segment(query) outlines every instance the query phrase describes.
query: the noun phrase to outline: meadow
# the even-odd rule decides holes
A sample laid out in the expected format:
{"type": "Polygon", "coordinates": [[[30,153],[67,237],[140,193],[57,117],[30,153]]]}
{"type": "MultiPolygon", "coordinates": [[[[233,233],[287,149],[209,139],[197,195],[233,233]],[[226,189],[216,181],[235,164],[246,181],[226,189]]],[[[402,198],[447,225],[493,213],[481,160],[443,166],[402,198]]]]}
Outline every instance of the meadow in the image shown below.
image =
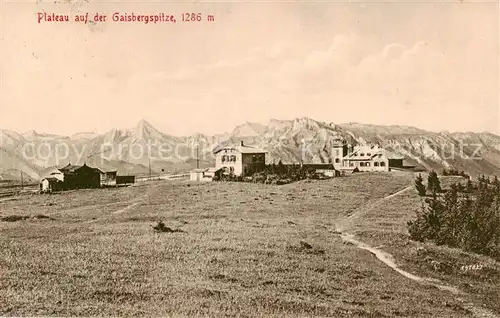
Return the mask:
{"type": "Polygon", "coordinates": [[[351,226],[356,235],[372,244],[383,245],[409,270],[450,280],[457,274],[477,292],[470,299],[500,313],[492,300],[498,293],[498,264],[489,262],[481,271],[462,273],[432,271],[425,257],[440,259],[437,255],[468,265],[479,257],[470,254],[460,257],[458,252],[411,242],[406,238],[404,225],[419,206],[419,199],[414,188],[377,205],[378,201],[411,185],[413,176],[384,174],[359,174],[348,177],[317,181],[308,180],[282,186],[246,183],[219,182],[198,184],[185,181],[161,181],[137,184],[131,187],[73,191],[58,194],[22,196],[0,202],[0,314],[8,316],[238,316],[409,317],[469,317],[474,313],[449,292],[405,278],[379,261],[370,253],[342,240],[337,224],[365,206],[372,206],[353,220],[351,226]],[[153,229],[159,220],[178,232],[157,234],[153,229]],[[481,293],[488,294],[489,300],[479,299],[481,293]]]}

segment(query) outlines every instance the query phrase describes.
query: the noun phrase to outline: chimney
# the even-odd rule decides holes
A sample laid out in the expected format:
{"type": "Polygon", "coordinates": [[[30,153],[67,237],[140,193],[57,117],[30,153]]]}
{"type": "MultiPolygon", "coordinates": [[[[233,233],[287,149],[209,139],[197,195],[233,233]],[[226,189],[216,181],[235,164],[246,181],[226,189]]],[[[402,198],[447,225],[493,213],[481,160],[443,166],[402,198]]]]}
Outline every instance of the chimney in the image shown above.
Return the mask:
{"type": "Polygon", "coordinates": [[[240,145],[243,146],[244,146],[244,145],[243,141],[240,141],[240,145]]]}

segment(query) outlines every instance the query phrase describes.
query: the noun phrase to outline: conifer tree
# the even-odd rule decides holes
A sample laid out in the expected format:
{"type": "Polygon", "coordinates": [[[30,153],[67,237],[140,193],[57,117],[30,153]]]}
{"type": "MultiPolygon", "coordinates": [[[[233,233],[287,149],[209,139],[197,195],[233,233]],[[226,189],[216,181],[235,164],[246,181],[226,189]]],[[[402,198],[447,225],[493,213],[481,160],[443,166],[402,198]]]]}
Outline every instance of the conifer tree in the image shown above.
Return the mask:
{"type": "Polygon", "coordinates": [[[424,184],[423,183],[423,179],[420,173],[416,178],[415,182],[415,186],[418,192],[419,196],[425,196],[426,194],[426,188],[424,184]]]}
{"type": "Polygon", "coordinates": [[[277,173],[282,175],[286,173],[287,171],[286,167],[284,165],[281,160],[280,160],[277,165],[276,170],[277,173]]]}
{"type": "Polygon", "coordinates": [[[441,185],[440,187],[440,182],[439,178],[437,174],[433,169],[429,174],[428,179],[427,185],[427,189],[433,194],[439,193],[442,192],[441,185]]]}
{"type": "Polygon", "coordinates": [[[472,182],[469,178],[466,184],[465,191],[465,192],[470,193],[472,193],[474,189],[474,187],[472,182]]]}
{"type": "MultiPolygon", "coordinates": [[[[408,222],[408,230],[412,239],[420,241],[430,240],[436,243],[458,248],[490,256],[500,261],[500,181],[496,178],[490,179],[482,175],[478,179],[477,189],[469,178],[467,182],[464,193],[460,193],[463,186],[459,183],[452,184],[448,190],[442,196],[438,196],[436,191],[433,191],[430,198],[426,199],[421,211],[417,214],[417,218],[408,222]]],[[[430,175],[429,182],[435,182],[434,176],[430,175]]],[[[435,183],[430,188],[435,190],[435,183]]]]}

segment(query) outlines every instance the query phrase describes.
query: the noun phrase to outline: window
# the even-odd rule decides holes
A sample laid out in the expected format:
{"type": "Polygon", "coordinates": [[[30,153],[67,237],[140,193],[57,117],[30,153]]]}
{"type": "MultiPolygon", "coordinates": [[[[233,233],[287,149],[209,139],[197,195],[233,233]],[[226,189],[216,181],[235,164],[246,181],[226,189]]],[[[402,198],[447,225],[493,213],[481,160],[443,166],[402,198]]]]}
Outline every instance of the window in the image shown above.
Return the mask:
{"type": "Polygon", "coordinates": [[[385,167],[385,162],[380,162],[380,166],[383,167],[385,167]]]}
{"type": "Polygon", "coordinates": [[[340,159],[338,158],[336,158],[335,161],[335,163],[340,163],[340,159]]]}
{"type": "Polygon", "coordinates": [[[367,162],[366,165],[368,167],[370,167],[370,162],[367,162]]]}
{"type": "Polygon", "coordinates": [[[371,156],[371,153],[367,153],[367,156],[371,156]]]}
{"type": "Polygon", "coordinates": [[[379,163],[378,162],[374,162],[374,166],[377,167],[379,166],[379,163]]]}
{"type": "Polygon", "coordinates": [[[360,162],[360,166],[363,167],[365,166],[365,163],[364,162],[360,162]]]}
{"type": "Polygon", "coordinates": [[[353,162],[349,162],[349,165],[350,167],[354,167],[354,163],[353,162]]]}
{"type": "Polygon", "coordinates": [[[235,155],[231,155],[230,160],[232,162],[236,162],[236,156],[235,155]]]}
{"type": "Polygon", "coordinates": [[[364,153],[360,153],[360,156],[364,156],[365,154],[364,153]]]}
{"type": "Polygon", "coordinates": [[[223,155],[221,159],[221,162],[223,162],[227,161],[227,156],[225,155],[223,155]]]}

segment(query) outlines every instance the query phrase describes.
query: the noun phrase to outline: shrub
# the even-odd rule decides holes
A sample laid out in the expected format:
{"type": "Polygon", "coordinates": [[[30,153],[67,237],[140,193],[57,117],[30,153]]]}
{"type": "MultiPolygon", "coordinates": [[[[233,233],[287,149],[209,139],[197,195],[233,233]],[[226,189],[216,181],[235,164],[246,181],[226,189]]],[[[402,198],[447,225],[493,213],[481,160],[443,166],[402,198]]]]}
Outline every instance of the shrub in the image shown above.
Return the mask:
{"type": "Polygon", "coordinates": [[[273,164],[264,166],[257,169],[248,169],[245,171],[248,175],[244,177],[235,176],[231,174],[227,175],[223,175],[220,177],[220,181],[242,181],[258,183],[275,184],[285,184],[302,180],[316,178],[316,169],[308,166],[294,165],[285,165],[280,161],[277,165],[273,164]]]}
{"type": "Polygon", "coordinates": [[[444,176],[461,176],[466,178],[470,178],[470,176],[463,171],[464,170],[460,171],[452,168],[453,169],[443,169],[442,174],[444,176]]]}
{"type": "Polygon", "coordinates": [[[252,182],[257,183],[265,183],[268,176],[266,173],[262,172],[260,173],[256,173],[251,176],[251,178],[252,182]]]}
{"type": "Polygon", "coordinates": [[[165,225],[166,224],[162,221],[159,221],[156,226],[152,226],[154,231],[158,233],[174,233],[178,232],[182,233],[185,232],[179,229],[173,229],[165,225]]]}
{"type": "Polygon", "coordinates": [[[432,241],[439,245],[444,245],[455,247],[500,259],[500,182],[483,177],[479,178],[477,187],[469,181],[465,187],[458,183],[452,185],[442,196],[438,196],[434,187],[432,196],[423,201],[422,206],[415,219],[408,222],[408,229],[411,239],[419,241],[432,241]]]}

